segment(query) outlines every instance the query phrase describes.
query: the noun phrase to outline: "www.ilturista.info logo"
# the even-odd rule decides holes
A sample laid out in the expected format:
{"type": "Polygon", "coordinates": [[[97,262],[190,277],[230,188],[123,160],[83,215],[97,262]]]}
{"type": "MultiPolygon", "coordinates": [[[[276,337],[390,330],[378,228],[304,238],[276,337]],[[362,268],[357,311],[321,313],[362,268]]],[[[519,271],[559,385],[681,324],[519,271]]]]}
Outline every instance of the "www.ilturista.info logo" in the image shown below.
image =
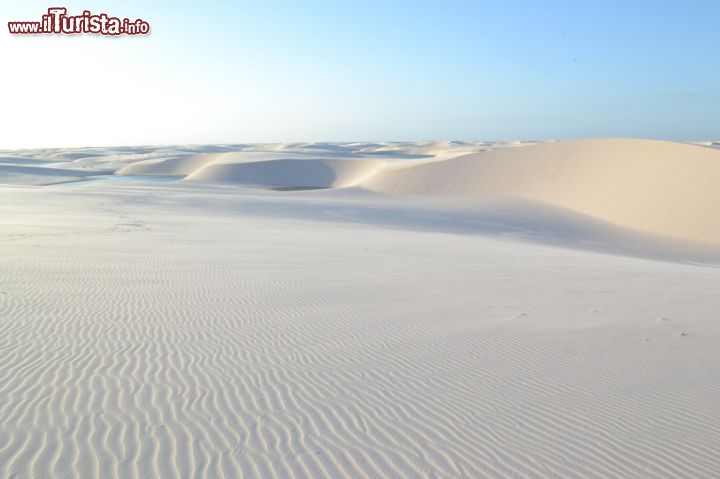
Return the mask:
{"type": "Polygon", "coordinates": [[[42,21],[8,22],[8,26],[10,34],[94,34],[115,36],[120,35],[147,35],[150,31],[150,24],[141,19],[131,21],[127,18],[122,19],[115,17],[111,17],[104,13],[95,15],[86,9],[82,15],[72,16],[67,16],[67,9],[63,7],[48,8],[47,14],[42,16],[42,21]]]}

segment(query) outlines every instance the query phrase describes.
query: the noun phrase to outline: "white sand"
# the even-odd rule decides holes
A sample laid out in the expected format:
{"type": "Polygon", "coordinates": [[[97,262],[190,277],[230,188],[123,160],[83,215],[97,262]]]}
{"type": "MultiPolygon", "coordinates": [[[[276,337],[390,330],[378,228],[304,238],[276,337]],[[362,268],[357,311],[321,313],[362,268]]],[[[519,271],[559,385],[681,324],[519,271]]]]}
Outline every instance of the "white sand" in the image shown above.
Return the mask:
{"type": "Polygon", "coordinates": [[[720,477],[720,372],[717,351],[720,340],[720,225],[717,186],[720,150],[708,146],[636,141],[589,141],[529,146],[457,143],[235,146],[24,151],[0,152],[0,477],[229,477],[441,477],[720,477]],[[188,176],[184,182],[133,181],[131,175],[188,176]],[[246,185],[274,187],[342,187],[313,191],[275,191],[246,185]],[[75,182],[70,179],[115,173],[114,178],[75,182]]]}

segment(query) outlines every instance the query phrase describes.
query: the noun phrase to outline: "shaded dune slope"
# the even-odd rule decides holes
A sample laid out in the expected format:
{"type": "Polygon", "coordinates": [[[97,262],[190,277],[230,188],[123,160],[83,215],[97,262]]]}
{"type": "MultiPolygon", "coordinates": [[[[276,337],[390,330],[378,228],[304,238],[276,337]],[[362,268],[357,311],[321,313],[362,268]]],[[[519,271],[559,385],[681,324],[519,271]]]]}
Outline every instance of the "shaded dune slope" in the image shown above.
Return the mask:
{"type": "Polygon", "coordinates": [[[188,176],[186,180],[216,183],[233,183],[253,185],[299,187],[341,187],[354,185],[375,173],[385,162],[378,160],[318,159],[277,159],[264,161],[233,163],[216,162],[205,166],[188,176]]]}

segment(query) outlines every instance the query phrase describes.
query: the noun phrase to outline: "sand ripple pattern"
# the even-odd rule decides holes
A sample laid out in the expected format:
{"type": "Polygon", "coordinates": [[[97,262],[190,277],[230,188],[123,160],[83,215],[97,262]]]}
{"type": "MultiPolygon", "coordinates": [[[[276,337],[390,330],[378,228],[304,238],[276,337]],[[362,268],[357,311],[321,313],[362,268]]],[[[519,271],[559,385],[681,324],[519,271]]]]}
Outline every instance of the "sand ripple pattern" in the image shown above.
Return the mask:
{"type": "Polygon", "coordinates": [[[707,312],[719,310],[720,273],[711,269],[555,250],[469,237],[375,229],[371,227],[243,218],[206,219],[170,216],[121,219],[112,227],[56,237],[21,237],[2,243],[0,282],[0,478],[98,477],[359,478],[716,477],[720,476],[720,372],[711,351],[720,338],[719,322],[707,312]],[[676,291],[675,297],[657,297],[656,290],[676,291]]]}

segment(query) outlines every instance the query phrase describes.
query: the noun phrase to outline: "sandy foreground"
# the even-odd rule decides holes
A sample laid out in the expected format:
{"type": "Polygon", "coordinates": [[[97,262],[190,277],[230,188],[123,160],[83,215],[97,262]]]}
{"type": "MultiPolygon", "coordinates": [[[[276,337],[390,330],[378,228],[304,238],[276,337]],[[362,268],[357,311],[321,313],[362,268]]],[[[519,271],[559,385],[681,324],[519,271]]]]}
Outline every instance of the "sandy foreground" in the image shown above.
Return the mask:
{"type": "Polygon", "coordinates": [[[0,478],[150,477],[305,478],[655,477],[720,478],[720,187],[720,150],[716,143],[688,144],[633,140],[596,140],[553,143],[359,143],[0,151],[0,478]]]}

